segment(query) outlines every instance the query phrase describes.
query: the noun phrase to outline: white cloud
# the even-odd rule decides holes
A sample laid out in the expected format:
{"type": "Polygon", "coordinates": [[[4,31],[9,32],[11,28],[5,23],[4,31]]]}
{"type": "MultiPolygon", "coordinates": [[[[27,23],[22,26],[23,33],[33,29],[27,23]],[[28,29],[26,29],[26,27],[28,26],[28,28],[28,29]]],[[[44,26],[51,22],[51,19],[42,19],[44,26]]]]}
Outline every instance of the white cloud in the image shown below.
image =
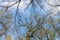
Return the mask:
{"type": "MultiPolygon", "coordinates": [[[[22,0],[20,4],[19,5],[19,9],[24,10],[28,4],[29,4],[30,0],[24,1],[22,0]]],[[[11,2],[4,2],[0,3],[0,6],[8,6],[14,4],[12,3],[16,3],[13,1],[11,2]]],[[[16,7],[18,3],[13,6],[14,7],[16,7]]]]}
{"type": "Polygon", "coordinates": [[[44,8],[45,8],[45,10],[50,11],[51,13],[54,13],[52,15],[58,14],[58,11],[60,11],[60,7],[54,7],[54,5],[59,5],[59,3],[60,1],[59,0],[47,0],[47,2],[44,3],[44,8]],[[49,4],[51,4],[50,6],[49,4]],[[53,5],[52,7],[51,5],[53,5]],[[48,4],[48,3],[50,3],[48,4]],[[47,2],[48,2],[48,3],[47,2]]]}
{"type": "Polygon", "coordinates": [[[60,4],[60,0],[47,0],[48,3],[54,5],[60,4]]]}

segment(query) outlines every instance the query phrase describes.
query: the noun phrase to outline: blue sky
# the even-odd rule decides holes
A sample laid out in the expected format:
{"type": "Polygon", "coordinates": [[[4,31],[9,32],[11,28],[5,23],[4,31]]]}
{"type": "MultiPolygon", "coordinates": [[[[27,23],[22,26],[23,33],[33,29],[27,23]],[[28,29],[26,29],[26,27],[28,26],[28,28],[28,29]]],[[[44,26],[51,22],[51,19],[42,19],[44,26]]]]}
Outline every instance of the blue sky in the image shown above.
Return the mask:
{"type": "MultiPolygon", "coordinates": [[[[25,1],[22,0],[19,6],[19,13],[23,13],[20,15],[24,15],[24,17],[30,16],[29,15],[29,13],[33,13],[34,12],[31,5],[25,10],[24,10],[29,3],[30,1],[31,0],[25,1]]],[[[48,12],[50,12],[50,10],[54,11],[58,12],[55,10],[57,9],[54,9],[54,8],[50,6],[46,3],[43,1],[45,3],[42,3],[42,5],[45,4],[47,5],[44,5],[44,10],[48,12]],[[53,9],[53,10],[52,10],[52,9],[53,9]]],[[[46,14],[36,3],[36,11],[35,9],[36,13],[37,13],[37,12],[42,14],[40,15],[45,15],[43,14],[44,12],[46,16],[46,14]]],[[[25,35],[27,30],[26,29],[28,28],[25,28],[21,27],[20,30],[21,36],[24,35],[25,35]]],[[[18,7],[16,5],[18,4],[14,5],[13,7],[9,8],[10,12],[11,10],[13,14],[14,15],[16,11],[16,7],[18,7]]],[[[8,2],[4,2],[0,3],[0,5],[5,5],[3,6],[8,5],[8,2]]],[[[13,4],[15,1],[12,1],[11,3],[10,1],[9,5],[13,4]]],[[[58,7],[59,12],[60,11],[60,7],[58,7]]],[[[58,40],[60,39],[55,38],[58,40]]],[[[13,33],[12,35],[14,36],[13,33]]],[[[3,0],[0,0],[1,1],[3,0]]],[[[22,20],[23,20],[23,19],[22,18],[22,20]]],[[[9,34],[10,34],[10,33],[9,32],[9,34]]],[[[16,35],[16,34],[15,33],[15,35],[16,35]]]]}

